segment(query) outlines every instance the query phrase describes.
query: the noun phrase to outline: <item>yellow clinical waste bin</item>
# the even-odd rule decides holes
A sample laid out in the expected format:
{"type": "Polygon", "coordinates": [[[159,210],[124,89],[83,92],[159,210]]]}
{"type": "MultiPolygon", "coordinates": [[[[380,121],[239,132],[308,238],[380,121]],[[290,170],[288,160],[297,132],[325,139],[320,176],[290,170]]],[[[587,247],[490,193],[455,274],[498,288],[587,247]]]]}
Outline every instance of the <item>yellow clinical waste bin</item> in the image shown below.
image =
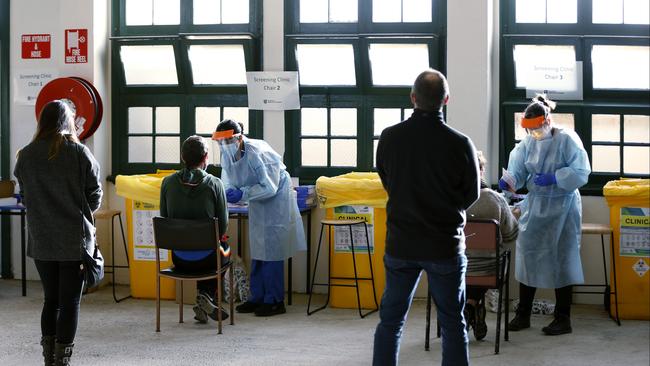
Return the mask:
{"type": "MultiPolygon", "coordinates": [[[[371,250],[371,259],[373,268],[376,296],[379,303],[385,287],[385,274],[383,262],[383,257],[385,249],[386,227],[386,209],[387,195],[380,181],[378,174],[354,172],[335,177],[320,177],[316,182],[316,190],[320,207],[326,209],[326,218],[331,219],[345,219],[362,218],[366,220],[371,250]]],[[[332,237],[331,262],[331,277],[354,277],[354,272],[349,241],[349,227],[342,226],[332,228],[322,240],[332,237]]],[[[353,234],[355,255],[358,277],[370,278],[370,271],[365,236],[365,231],[363,227],[354,228],[353,234]]],[[[354,287],[331,287],[330,306],[341,308],[357,308],[356,291],[354,287]]],[[[370,281],[359,281],[359,290],[361,306],[367,309],[375,308],[372,289],[370,281]]],[[[354,285],[354,280],[338,280],[332,279],[332,284],[354,285]]]]}
{"type": "MultiPolygon", "coordinates": [[[[130,260],[130,287],[132,296],[136,298],[143,298],[156,299],[156,265],[152,218],[159,215],[159,202],[161,182],[164,177],[173,173],[175,171],[164,171],[160,170],[154,174],[126,176],[116,176],[116,190],[118,195],[126,199],[125,205],[126,209],[128,251],[130,260]]],[[[176,299],[175,281],[167,278],[161,278],[161,299],[176,299]]],[[[166,250],[160,250],[160,256],[161,266],[171,266],[171,253],[166,250]]]]}
{"type": "MultiPolygon", "coordinates": [[[[619,316],[624,319],[650,320],[650,179],[624,179],[626,180],[609,181],[602,190],[610,208],[610,222],[614,235],[614,252],[611,259],[615,263],[617,282],[612,284],[612,291],[617,291],[619,316]]],[[[614,296],[610,296],[610,312],[614,312],[614,296]]],[[[614,278],[611,272],[610,278],[614,278]]]]}

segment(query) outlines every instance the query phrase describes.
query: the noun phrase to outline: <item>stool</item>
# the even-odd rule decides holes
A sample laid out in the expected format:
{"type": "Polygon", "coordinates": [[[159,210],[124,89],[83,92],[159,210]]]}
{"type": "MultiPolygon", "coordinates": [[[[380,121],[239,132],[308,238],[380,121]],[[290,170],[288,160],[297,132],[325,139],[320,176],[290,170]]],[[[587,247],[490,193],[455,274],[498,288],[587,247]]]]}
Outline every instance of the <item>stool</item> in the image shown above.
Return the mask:
{"type": "Polygon", "coordinates": [[[99,210],[95,212],[94,216],[96,220],[101,219],[109,219],[111,223],[110,238],[111,236],[111,264],[106,264],[105,267],[111,267],[110,271],[105,269],[105,273],[112,273],[112,290],[114,301],[117,303],[131,297],[131,295],[126,296],[118,299],[116,296],[115,287],[115,268],[129,268],[129,259],[127,245],[122,222],[121,211],[119,210],[99,210]],[[127,264],[125,265],[115,265],[114,230],[114,224],[116,216],[119,220],[120,227],[127,264]]]}
{"type": "Polygon", "coordinates": [[[619,326],[621,326],[618,311],[617,284],[615,260],[614,255],[614,242],[613,231],[611,227],[607,225],[590,223],[582,223],[582,234],[587,235],[592,234],[601,236],[601,246],[604,272],[605,284],[590,284],[574,285],[574,287],[599,287],[604,286],[603,292],[585,291],[573,291],[573,293],[592,294],[604,294],[604,305],[610,316],[619,326]],[[604,239],[605,234],[606,235],[610,236],[610,253],[612,266],[613,280],[613,286],[615,290],[612,293],[608,280],[606,263],[604,239]],[[611,315],[610,306],[610,295],[614,295],[615,311],[615,318],[611,315]]]}
{"type": "Polygon", "coordinates": [[[340,220],[331,220],[325,219],[321,221],[321,229],[313,273],[308,302],[307,314],[310,315],[327,307],[330,297],[331,287],[335,286],[344,287],[355,287],[357,296],[358,311],[361,318],[377,311],[379,307],[377,300],[369,241],[367,225],[364,219],[340,220]],[[330,275],[331,271],[331,251],[332,235],[329,235],[328,244],[328,281],[326,284],[322,283],[315,283],[315,279],[324,228],[327,226],[329,231],[331,227],[346,226],[349,228],[352,259],[354,271],[354,277],[333,277],[330,275]],[[370,277],[358,277],[357,271],[354,245],[354,241],[352,233],[352,225],[364,225],[366,240],[366,245],[370,269],[370,277]],[[362,314],[359,290],[359,281],[371,281],[373,296],[376,308],[362,314]],[[316,286],[328,286],[327,298],[324,305],[310,312],[313,289],[316,286]],[[340,280],[355,280],[355,285],[345,284],[332,284],[331,279],[340,280]]]}

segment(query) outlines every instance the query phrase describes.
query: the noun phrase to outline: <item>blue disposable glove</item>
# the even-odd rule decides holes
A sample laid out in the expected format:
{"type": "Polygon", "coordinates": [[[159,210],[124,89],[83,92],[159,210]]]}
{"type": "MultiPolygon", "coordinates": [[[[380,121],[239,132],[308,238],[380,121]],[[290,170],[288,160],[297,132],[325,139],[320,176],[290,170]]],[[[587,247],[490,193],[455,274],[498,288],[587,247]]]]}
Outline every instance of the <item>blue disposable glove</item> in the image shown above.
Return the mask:
{"type": "Polygon", "coordinates": [[[507,182],[504,179],[500,179],[498,183],[499,188],[503,191],[507,191],[511,190],[511,188],[507,182]]]}
{"type": "Polygon", "coordinates": [[[232,203],[236,203],[240,201],[243,195],[243,193],[240,189],[236,188],[230,188],[226,190],[226,194],[227,202],[232,203]]]}
{"type": "Polygon", "coordinates": [[[536,185],[541,186],[549,186],[557,183],[556,178],[554,174],[549,174],[537,173],[534,178],[533,181],[536,185]]]}

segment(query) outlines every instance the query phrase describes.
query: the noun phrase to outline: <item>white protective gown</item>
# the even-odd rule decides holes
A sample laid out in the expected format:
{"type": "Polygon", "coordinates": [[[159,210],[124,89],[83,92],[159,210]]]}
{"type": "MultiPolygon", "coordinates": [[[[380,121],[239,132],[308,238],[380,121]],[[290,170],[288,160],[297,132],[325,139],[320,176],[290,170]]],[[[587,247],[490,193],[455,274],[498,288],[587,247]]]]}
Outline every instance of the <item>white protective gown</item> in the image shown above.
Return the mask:
{"type": "Polygon", "coordinates": [[[249,206],[249,238],[251,258],[256,260],[269,261],[281,261],[293,256],[296,250],[307,250],[303,225],[289,175],[281,158],[265,141],[244,138],[244,155],[240,160],[234,161],[222,152],[221,157],[222,172],[221,177],[226,189],[233,188],[239,188],[244,193],[240,202],[247,202],[249,206]]]}
{"type": "Polygon", "coordinates": [[[578,136],[572,130],[554,129],[553,137],[538,142],[529,135],[516,145],[509,157],[508,171],[516,178],[516,190],[526,185],[529,192],[521,205],[520,225],[516,248],[515,273],[517,281],[532,287],[557,288],[584,282],[580,253],[581,228],[582,214],[581,199],[578,188],[586,184],[591,170],[587,154],[578,136]],[[548,186],[538,186],[532,181],[537,173],[554,173],[558,183],[548,186]]]}

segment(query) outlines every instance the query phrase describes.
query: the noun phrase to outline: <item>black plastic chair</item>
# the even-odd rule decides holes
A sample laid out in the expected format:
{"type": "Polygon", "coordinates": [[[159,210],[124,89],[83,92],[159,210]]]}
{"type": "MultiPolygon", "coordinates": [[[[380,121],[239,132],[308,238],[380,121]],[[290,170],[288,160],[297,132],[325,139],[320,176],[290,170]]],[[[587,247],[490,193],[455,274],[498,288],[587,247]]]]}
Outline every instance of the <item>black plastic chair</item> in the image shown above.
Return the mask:
{"type": "MultiPolygon", "coordinates": [[[[172,278],[180,283],[179,316],[179,323],[183,323],[183,281],[189,280],[194,281],[212,279],[217,279],[217,304],[221,307],[222,299],[222,280],[226,272],[229,271],[229,279],[230,293],[234,294],[233,268],[230,261],[225,264],[221,263],[223,259],[221,254],[219,237],[218,222],[216,218],[199,220],[191,220],[154,217],[153,221],[156,255],[156,265],[158,269],[156,279],[156,332],[160,332],[160,277],[172,278]],[[179,271],[172,267],[164,269],[160,269],[160,249],[189,251],[196,250],[217,250],[217,270],[201,273],[190,273],[179,271]]],[[[230,324],[234,326],[234,296],[230,296],[229,302],[230,310],[230,324]]],[[[222,334],[222,311],[217,311],[218,334],[222,334]]]]}
{"type": "MultiPolygon", "coordinates": [[[[501,312],[503,305],[503,291],[505,286],[505,309],[504,340],[509,341],[508,327],[509,309],[509,279],[510,257],[511,253],[509,248],[500,253],[501,236],[498,221],[491,219],[470,219],[465,226],[466,248],[467,252],[476,251],[481,252],[482,256],[473,256],[468,253],[468,270],[472,268],[472,260],[483,259],[489,259],[494,261],[494,274],[480,275],[466,275],[466,287],[476,287],[490,289],[497,289],[499,294],[495,343],[495,354],[499,353],[501,329],[501,312]]],[[[432,296],[428,291],[426,317],[425,342],[425,350],[429,351],[430,335],[431,303],[432,296]]],[[[437,336],[440,337],[440,326],[438,321],[437,328],[437,336]]]]}

